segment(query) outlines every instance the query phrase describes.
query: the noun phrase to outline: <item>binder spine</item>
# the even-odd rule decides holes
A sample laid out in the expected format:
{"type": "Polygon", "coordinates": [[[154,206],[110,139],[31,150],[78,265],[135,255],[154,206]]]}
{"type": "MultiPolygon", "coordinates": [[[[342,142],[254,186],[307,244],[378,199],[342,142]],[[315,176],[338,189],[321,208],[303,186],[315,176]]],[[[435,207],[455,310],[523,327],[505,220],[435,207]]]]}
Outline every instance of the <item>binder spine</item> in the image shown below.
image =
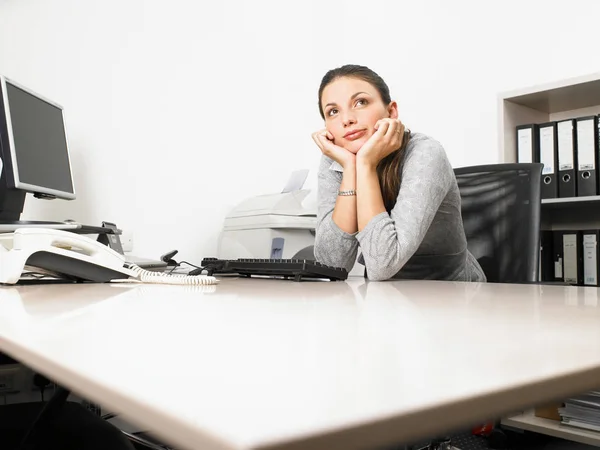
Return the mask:
{"type": "Polygon", "coordinates": [[[576,152],[576,123],[575,118],[558,122],[557,126],[558,140],[558,151],[559,197],[575,197],[577,193],[577,187],[576,169],[577,165],[576,152]]]}
{"type": "Polygon", "coordinates": [[[527,124],[525,125],[520,125],[516,127],[517,145],[517,163],[528,163],[539,162],[539,138],[538,125],[534,124],[527,124]]]}
{"type": "Polygon", "coordinates": [[[596,136],[598,125],[596,116],[589,116],[576,119],[576,144],[575,151],[577,163],[577,196],[594,196],[597,192],[598,174],[597,176],[598,156],[598,141],[596,136]]]}
{"type": "Polygon", "coordinates": [[[583,274],[583,284],[587,286],[598,286],[600,277],[600,267],[598,259],[599,255],[599,240],[600,234],[599,230],[587,230],[582,232],[583,274]]]}
{"type": "Polygon", "coordinates": [[[558,197],[558,181],[557,177],[558,169],[557,151],[558,147],[557,128],[555,121],[538,125],[538,139],[540,152],[539,153],[540,158],[539,162],[543,164],[541,183],[541,198],[554,198],[558,197]]]}
{"type": "Polygon", "coordinates": [[[563,248],[563,231],[553,231],[553,264],[554,268],[553,275],[553,280],[559,282],[564,281],[563,266],[564,259],[563,248]]]}
{"type": "Polygon", "coordinates": [[[574,285],[583,285],[582,254],[582,246],[581,231],[565,231],[563,234],[563,253],[564,257],[563,264],[563,270],[564,282],[574,285]]]}

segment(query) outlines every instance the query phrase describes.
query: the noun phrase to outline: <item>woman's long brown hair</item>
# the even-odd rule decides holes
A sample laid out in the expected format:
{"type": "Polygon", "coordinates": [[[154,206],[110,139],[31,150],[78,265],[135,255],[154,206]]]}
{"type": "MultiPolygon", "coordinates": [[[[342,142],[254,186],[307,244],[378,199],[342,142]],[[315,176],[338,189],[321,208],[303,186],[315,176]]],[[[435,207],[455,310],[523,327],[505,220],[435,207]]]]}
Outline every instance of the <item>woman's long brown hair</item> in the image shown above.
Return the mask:
{"type": "Polygon", "coordinates": [[[396,202],[401,183],[401,175],[405,152],[406,147],[410,139],[410,131],[405,131],[402,143],[400,148],[380,161],[377,167],[377,172],[384,205],[388,213],[392,210],[396,202]]]}
{"type": "MultiPolygon", "coordinates": [[[[389,213],[394,206],[396,202],[401,183],[401,173],[406,147],[410,139],[410,131],[405,131],[401,147],[380,161],[377,167],[377,172],[383,200],[386,209],[389,213]]],[[[323,119],[325,118],[321,103],[322,94],[325,87],[336,79],[342,77],[351,77],[363,80],[369,83],[376,88],[379,93],[384,104],[389,106],[391,99],[388,86],[380,76],[372,70],[367,67],[358,65],[346,65],[331,70],[326,73],[321,82],[318,93],[319,103],[319,111],[323,119]]]]}

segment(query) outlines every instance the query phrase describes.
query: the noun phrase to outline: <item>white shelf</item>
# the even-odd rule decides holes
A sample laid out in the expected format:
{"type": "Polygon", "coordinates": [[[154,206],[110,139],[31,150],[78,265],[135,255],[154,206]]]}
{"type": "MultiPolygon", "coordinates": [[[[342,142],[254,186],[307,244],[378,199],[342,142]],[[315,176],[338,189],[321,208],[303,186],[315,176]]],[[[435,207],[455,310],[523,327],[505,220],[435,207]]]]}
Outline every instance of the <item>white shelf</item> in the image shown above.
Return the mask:
{"type": "Polygon", "coordinates": [[[563,425],[558,421],[541,418],[534,415],[532,410],[524,413],[514,416],[508,418],[502,419],[501,424],[507,426],[551,436],[585,444],[593,446],[600,447],[600,432],[590,431],[563,425]]]}
{"type": "Polygon", "coordinates": [[[533,86],[513,91],[502,93],[501,97],[516,104],[523,106],[549,114],[586,108],[600,104],[600,73],[596,73],[580,77],[567,79],[542,85],[533,86]]]}
{"type": "Polygon", "coordinates": [[[586,196],[582,197],[557,198],[542,199],[542,205],[553,205],[560,206],[579,205],[585,203],[600,203],[600,196],[586,196]]]}

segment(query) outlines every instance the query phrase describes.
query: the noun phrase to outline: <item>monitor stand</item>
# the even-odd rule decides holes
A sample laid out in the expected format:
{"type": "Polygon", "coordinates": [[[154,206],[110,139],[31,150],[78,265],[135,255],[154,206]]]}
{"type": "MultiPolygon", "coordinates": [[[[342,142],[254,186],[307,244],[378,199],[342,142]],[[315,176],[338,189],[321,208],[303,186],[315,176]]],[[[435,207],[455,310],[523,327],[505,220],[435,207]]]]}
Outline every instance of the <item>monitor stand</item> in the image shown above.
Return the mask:
{"type": "Polygon", "coordinates": [[[3,176],[0,180],[0,222],[4,223],[7,222],[13,222],[18,221],[23,210],[25,201],[26,191],[8,188],[5,184],[5,179],[3,176]]]}
{"type": "Polygon", "coordinates": [[[0,182],[0,233],[12,232],[19,228],[48,228],[68,230],[74,230],[82,226],[76,223],[47,221],[19,220],[24,206],[26,192],[21,190],[8,188],[0,182]]]}
{"type": "Polygon", "coordinates": [[[79,234],[120,234],[120,230],[113,228],[84,225],[80,223],[69,221],[60,222],[54,221],[19,220],[24,207],[26,192],[21,190],[9,188],[4,184],[4,181],[0,175],[0,233],[6,233],[13,232],[19,228],[48,228],[64,230],[79,234]]]}

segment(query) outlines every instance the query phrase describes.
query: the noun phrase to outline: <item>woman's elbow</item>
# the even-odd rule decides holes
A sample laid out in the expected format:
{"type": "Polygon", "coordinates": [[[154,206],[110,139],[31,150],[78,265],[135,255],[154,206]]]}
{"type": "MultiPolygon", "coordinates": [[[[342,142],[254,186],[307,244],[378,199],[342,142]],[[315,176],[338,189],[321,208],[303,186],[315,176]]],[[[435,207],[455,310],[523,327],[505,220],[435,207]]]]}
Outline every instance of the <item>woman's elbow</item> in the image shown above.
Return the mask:
{"type": "Polygon", "coordinates": [[[314,256],[316,261],[327,266],[341,268],[345,268],[349,273],[353,267],[355,262],[356,250],[354,249],[332,249],[330,246],[315,244],[314,249],[314,256]]]}
{"type": "Polygon", "coordinates": [[[414,251],[401,251],[401,248],[390,245],[385,252],[379,248],[369,254],[363,254],[368,280],[379,281],[391,279],[401,271],[410,258],[414,251]]]}
{"type": "Polygon", "coordinates": [[[370,269],[367,265],[366,270],[367,278],[371,281],[382,281],[390,279],[399,271],[389,270],[389,268],[382,267],[376,268],[372,268],[370,269]]]}
{"type": "Polygon", "coordinates": [[[337,261],[333,256],[333,252],[331,250],[328,245],[325,245],[317,240],[314,245],[313,251],[315,260],[320,263],[330,266],[335,265],[337,261]]]}
{"type": "Polygon", "coordinates": [[[315,245],[314,255],[316,261],[322,264],[330,267],[343,268],[347,271],[350,272],[354,265],[354,260],[351,259],[351,254],[348,258],[346,255],[333,255],[332,253],[325,251],[319,251],[315,245]]]}
{"type": "Polygon", "coordinates": [[[404,259],[394,258],[380,258],[375,260],[370,258],[365,258],[365,265],[368,279],[374,281],[381,281],[391,279],[400,271],[406,262],[404,259]]]}

